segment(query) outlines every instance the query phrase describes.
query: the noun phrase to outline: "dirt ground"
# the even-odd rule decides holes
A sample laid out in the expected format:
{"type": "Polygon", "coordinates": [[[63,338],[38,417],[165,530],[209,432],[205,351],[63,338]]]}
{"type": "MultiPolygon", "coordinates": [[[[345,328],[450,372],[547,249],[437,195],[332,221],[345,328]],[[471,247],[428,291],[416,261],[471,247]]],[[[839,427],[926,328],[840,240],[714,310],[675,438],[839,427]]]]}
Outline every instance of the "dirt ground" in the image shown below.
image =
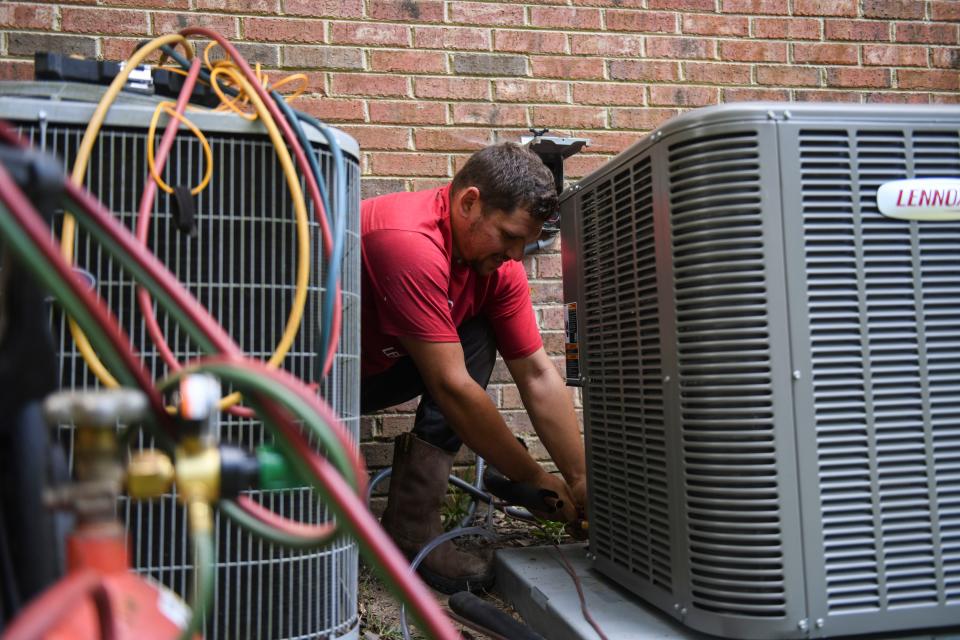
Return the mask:
{"type": "MultiPolygon", "coordinates": [[[[359,582],[359,602],[362,640],[403,640],[400,618],[400,604],[372,572],[366,567],[362,567],[359,582]]],[[[550,537],[532,525],[508,518],[497,512],[494,516],[494,528],[498,535],[498,539],[479,543],[491,548],[534,546],[549,544],[550,537]]],[[[519,620],[523,620],[509,603],[499,597],[494,586],[493,592],[476,594],[519,620]]],[[[466,640],[488,640],[488,636],[454,623],[455,628],[459,629],[466,640]]],[[[411,631],[411,639],[426,640],[424,635],[420,634],[412,623],[412,617],[408,615],[411,631]]],[[[443,608],[447,610],[448,597],[438,592],[434,592],[443,608]]]]}

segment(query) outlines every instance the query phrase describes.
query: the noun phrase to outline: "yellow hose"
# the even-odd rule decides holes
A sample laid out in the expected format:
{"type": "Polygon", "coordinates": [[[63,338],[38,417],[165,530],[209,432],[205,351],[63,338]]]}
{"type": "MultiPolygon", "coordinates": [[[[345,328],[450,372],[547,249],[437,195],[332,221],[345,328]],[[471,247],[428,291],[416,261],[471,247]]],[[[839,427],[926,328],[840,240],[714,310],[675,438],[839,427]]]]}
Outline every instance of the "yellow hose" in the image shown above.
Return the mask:
{"type": "MultiPolygon", "coordinates": [[[[109,86],[96,108],[79,146],[71,177],[72,182],[76,185],[82,186],[91,154],[98,135],[109,109],[126,83],[130,73],[155,51],[166,45],[181,44],[189,60],[193,58],[193,49],[186,38],[178,34],[170,34],[155,39],[134,53],[109,86]]],[[[91,370],[102,383],[111,388],[119,387],[119,383],[107,370],[96,354],[83,331],[73,319],[68,317],[69,329],[81,355],[91,370]]],[[[75,235],[75,219],[69,212],[65,212],[62,229],[61,242],[61,252],[67,263],[72,264],[75,235]]]]}
{"type": "MultiPolygon", "coordinates": [[[[298,331],[306,304],[310,265],[310,255],[308,213],[296,171],[281,134],[269,111],[243,75],[227,65],[216,65],[213,71],[218,74],[225,74],[234,85],[241,88],[252,103],[270,137],[285,175],[295,209],[298,257],[294,299],[283,335],[267,364],[271,368],[279,367],[292,345],[298,331]]],[[[106,91],[92,117],[79,147],[71,178],[75,184],[82,185],[94,144],[110,107],[124,86],[131,71],[156,50],[165,45],[182,44],[188,59],[193,58],[193,49],[185,38],[177,33],[155,39],[134,53],[106,91]]],[[[117,387],[118,383],[102,364],[83,332],[73,320],[69,319],[70,330],[79,351],[93,373],[108,387],[117,387]]],[[[66,260],[72,264],[75,233],[75,221],[72,215],[65,213],[61,241],[61,251],[66,260]]],[[[234,393],[220,400],[220,409],[226,409],[240,401],[242,395],[234,393]]],[[[211,76],[211,85],[216,87],[216,83],[211,76]]]]}

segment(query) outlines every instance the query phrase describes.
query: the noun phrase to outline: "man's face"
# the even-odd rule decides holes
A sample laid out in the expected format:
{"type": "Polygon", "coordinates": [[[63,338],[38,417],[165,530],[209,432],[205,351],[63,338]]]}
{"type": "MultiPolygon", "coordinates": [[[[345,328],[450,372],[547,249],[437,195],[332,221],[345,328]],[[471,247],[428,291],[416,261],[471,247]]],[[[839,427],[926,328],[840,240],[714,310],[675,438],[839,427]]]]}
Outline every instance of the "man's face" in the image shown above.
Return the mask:
{"type": "Polygon", "coordinates": [[[525,245],[536,240],[540,234],[543,223],[530,215],[528,211],[518,208],[511,212],[495,209],[484,213],[482,198],[468,198],[462,201],[463,222],[460,232],[456,234],[456,243],[460,259],[482,276],[490,275],[508,260],[522,260],[525,245]]]}

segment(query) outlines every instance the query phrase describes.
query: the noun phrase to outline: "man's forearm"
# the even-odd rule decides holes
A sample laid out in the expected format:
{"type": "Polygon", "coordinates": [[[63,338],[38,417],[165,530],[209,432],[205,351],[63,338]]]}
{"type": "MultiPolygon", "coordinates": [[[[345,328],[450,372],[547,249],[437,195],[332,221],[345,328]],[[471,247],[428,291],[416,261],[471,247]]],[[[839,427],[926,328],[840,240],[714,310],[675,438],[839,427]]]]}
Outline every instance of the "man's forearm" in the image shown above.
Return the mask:
{"type": "Polygon", "coordinates": [[[513,481],[532,482],[544,471],[517,440],[488,396],[478,384],[467,383],[458,388],[434,394],[435,398],[450,426],[467,446],[490,463],[513,481]]]}
{"type": "Polygon", "coordinates": [[[550,369],[543,375],[532,380],[520,390],[524,404],[531,418],[535,431],[568,484],[572,485],[584,479],[586,474],[585,456],[579,424],[569,392],[556,370],[550,369]]]}

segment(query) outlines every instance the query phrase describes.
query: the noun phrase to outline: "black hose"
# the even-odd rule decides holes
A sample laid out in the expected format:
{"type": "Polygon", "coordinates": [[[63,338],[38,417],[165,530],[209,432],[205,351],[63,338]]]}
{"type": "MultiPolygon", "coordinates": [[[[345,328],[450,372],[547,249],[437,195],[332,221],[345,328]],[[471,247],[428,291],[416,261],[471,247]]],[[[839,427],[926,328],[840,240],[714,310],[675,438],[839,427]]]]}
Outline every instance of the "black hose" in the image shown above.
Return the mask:
{"type": "Polygon", "coordinates": [[[510,640],[545,640],[542,636],[497,607],[469,592],[464,591],[452,595],[449,599],[449,605],[452,610],[465,618],[510,640]]]}

